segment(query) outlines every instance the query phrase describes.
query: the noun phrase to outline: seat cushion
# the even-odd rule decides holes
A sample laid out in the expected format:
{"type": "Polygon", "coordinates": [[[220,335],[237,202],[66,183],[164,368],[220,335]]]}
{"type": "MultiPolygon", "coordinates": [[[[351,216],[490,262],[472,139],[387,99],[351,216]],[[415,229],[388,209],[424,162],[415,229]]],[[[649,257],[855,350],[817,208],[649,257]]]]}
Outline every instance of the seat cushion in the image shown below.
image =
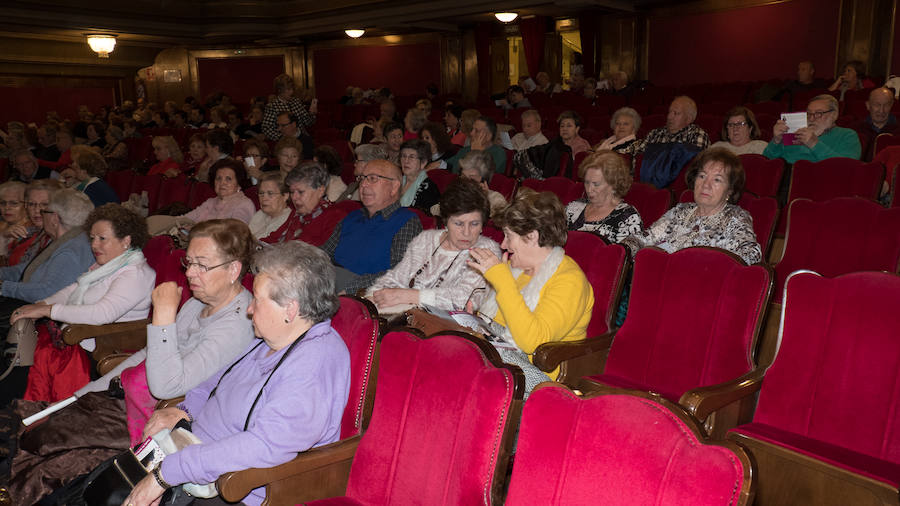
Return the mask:
{"type": "Polygon", "coordinates": [[[761,423],[749,423],[730,431],[772,444],[827,463],[846,470],[896,487],[900,486],[900,464],[893,463],[822,441],[817,440],[761,423]]]}

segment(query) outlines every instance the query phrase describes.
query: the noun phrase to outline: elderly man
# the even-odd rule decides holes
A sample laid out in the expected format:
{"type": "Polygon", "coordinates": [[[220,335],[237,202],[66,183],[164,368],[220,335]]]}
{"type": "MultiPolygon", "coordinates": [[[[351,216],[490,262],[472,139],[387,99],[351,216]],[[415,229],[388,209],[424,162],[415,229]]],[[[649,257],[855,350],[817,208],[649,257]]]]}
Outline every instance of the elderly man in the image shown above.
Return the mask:
{"type": "Polygon", "coordinates": [[[519,151],[527,149],[531,147],[548,143],[548,139],[544,136],[541,130],[542,126],[542,120],[539,112],[534,109],[530,109],[521,114],[522,127],[522,131],[514,135],[511,140],[514,150],[519,151]]]}
{"type": "Polygon", "coordinates": [[[866,107],[869,113],[868,117],[854,125],[853,129],[861,135],[863,160],[871,161],[874,155],[875,138],[881,133],[896,134],[900,131],[896,117],[891,112],[894,102],[894,95],[892,90],[883,87],[872,90],[866,103],[866,107]]]}
{"type": "Polygon", "coordinates": [[[456,155],[446,160],[448,168],[455,173],[459,173],[459,161],[467,154],[471,151],[486,151],[491,154],[494,161],[495,170],[499,172],[503,172],[506,166],[506,153],[503,147],[497,144],[496,141],[498,132],[496,122],[492,119],[485,116],[481,116],[474,122],[472,131],[470,137],[470,145],[464,147],[457,151],[456,155]]]}
{"type": "Polygon", "coordinates": [[[52,125],[42,125],[37,131],[38,143],[34,150],[34,154],[36,158],[53,162],[57,162],[61,154],[56,145],[56,128],[52,125]]]}
{"type": "MultiPolygon", "coordinates": [[[[354,165],[354,176],[358,177],[363,174],[368,163],[374,160],[387,160],[387,154],[381,144],[363,144],[356,147],[354,151],[355,158],[354,165]]],[[[359,181],[352,181],[334,202],[339,202],[347,199],[360,201],[358,189],[360,185],[359,181]]]]}
{"type": "Polygon", "coordinates": [[[824,80],[815,78],[815,67],[812,61],[801,61],[797,67],[796,79],[788,82],[783,88],[776,93],[772,100],[780,100],[786,94],[793,96],[794,93],[818,89],[824,89],[828,86],[824,80]]]}
{"type": "Polygon", "coordinates": [[[36,179],[45,179],[50,178],[55,179],[59,179],[59,173],[47,167],[38,167],[38,160],[30,150],[23,149],[16,152],[13,157],[14,164],[17,174],[13,179],[15,181],[20,181],[27,184],[36,179]]]}
{"type": "Polygon", "coordinates": [[[263,117],[262,128],[268,139],[278,141],[284,133],[277,124],[279,115],[286,112],[294,116],[299,132],[303,134],[307,134],[305,129],[312,126],[316,121],[318,99],[313,99],[308,111],[298,97],[294,97],[294,81],[288,74],[281,74],[275,78],[274,83],[276,95],[266,106],[263,117]]]}
{"type": "Polygon", "coordinates": [[[363,207],[347,215],[337,226],[322,248],[329,255],[336,266],[336,291],[353,294],[367,287],[375,280],[402,260],[410,241],[422,231],[422,225],[415,213],[405,208],[400,207],[399,200],[402,183],[402,173],[400,168],[387,160],[372,160],[366,164],[364,170],[356,177],[359,184],[359,194],[363,207]]]}
{"type": "Polygon", "coordinates": [[[641,169],[641,181],[652,184],[658,188],[665,187],[672,183],[682,169],[696,154],[709,146],[709,136],[703,129],[693,123],[697,115],[697,107],[695,102],[687,96],[678,96],[671,102],[668,112],[666,126],[654,129],[636,146],[635,151],[644,153],[641,169]]]}
{"type": "Polygon", "coordinates": [[[824,94],[812,98],[807,107],[807,116],[808,126],[797,130],[794,135],[794,143],[786,146],[781,142],[788,128],[784,120],[778,120],[773,127],[773,138],[762,154],[770,159],[781,158],[791,164],[799,160],[807,160],[815,162],[834,157],[844,157],[859,159],[861,154],[861,147],[858,136],[853,130],[835,126],[838,115],[839,105],[837,99],[830,95],[824,94]]]}

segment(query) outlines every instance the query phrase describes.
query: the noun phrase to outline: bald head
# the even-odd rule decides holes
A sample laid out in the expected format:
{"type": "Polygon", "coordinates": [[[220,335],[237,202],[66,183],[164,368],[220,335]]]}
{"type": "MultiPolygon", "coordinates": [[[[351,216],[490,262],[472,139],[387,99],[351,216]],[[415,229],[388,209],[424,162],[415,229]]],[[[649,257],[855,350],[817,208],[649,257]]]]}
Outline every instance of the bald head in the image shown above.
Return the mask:
{"type": "Polygon", "coordinates": [[[670,105],[667,117],[667,130],[672,134],[676,133],[688,126],[696,119],[697,113],[697,108],[696,104],[690,97],[684,96],[679,96],[674,99],[670,105]]]}
{"type": "Polygon", "coordinates": [[[882,87],[872,90],[866,103],[872,123],[879,129],[885,126],[890,118],[890,114],[894,101],[894,97],[893,93],[890,89],[882,87]]]}

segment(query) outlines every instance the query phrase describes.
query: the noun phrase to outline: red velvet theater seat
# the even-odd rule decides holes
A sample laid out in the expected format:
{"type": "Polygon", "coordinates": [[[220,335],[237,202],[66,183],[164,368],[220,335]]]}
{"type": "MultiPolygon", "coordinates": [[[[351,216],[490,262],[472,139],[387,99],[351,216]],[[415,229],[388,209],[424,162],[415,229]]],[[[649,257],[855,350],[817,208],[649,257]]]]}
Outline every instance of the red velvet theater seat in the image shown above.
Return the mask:
{"type": "Polygon", "coordinates": [[[612,327],[612,321],[622,288],[624,275],[627,267],[627,255],[624,247],[618,244],[607,245],[601,237],[588,232],[568,231],[565,252],[579,265],[593,288],[594,304],[590,323],[587,328],[587,338],[598,336],[607,332],[612,327]]]}
{"type": "MultiPolygon", "coordinates": [[[[305,452],[320,466],[353,464],[348,478],[322,481],[316,489],[306,493],[344,495],[307,503],[320,506],[351,504],[409,504],[450,505],[499,504],[512,438],[519,419],[524,380],[518,368],[502,364],[495,350],[485,342],[463,334],[437,335],[424,340],[403,329],[388,333],[381,342],[377,394],[371,422],[362,437],[341,441],[330,448],[305,452]]],[[[340,474],[332,473],[332,478],[341,478],[340,474]]]]}
{"type": "Polygon", "coordinates": [[[549,191],[557,195],[563,205],[579,198],[583,195],[583,186],[579,192],[579,186],[571,179],[559,176],[555,176],[543,180],[533,179],[524,179],[521,184],[522,187],[527,187],[539,192],[549,191]]]}
{"type": "MultiPolygon", "coordinates": [[[[361,434],[370,417],[375,393],[374,379],[377,369],[377,341],[379,334],[380,322],[373,304],[363,299],[346,295],[340,297],[340,307],[332,319],[332,326],[340,334],[348,348],[351,360],[351,377],[349,397],[341,422],[341,441],[361,434]]],[[[315,466],[310,466],[307,452],[299,455],[297,459],[276,467],[264,469],[252,469],[223,475],[216,481],[221,497],[228,501],[237,502],[258,487],[265,486],[268,504],[294,504],[304,491],[326,479],[315,466]]]]}
{"type": "Polygon", "coordinates": [[[741,162],[745,172],[746,178],[745,190],[752,192],[761,197],[776,197],[779,185],[781,181],[784,169],[784,160],[780,159],[770,159],[758,154],[744,154],[740,156],[741,162]]]}
{"type": "Polygon", "coordinates": [[[757,505],[813,504],[820,505],[868,505],[897,504],[900,480],[900,397],[897,393],[900,377],[900,275],[864,271],[827,279],[811,271],[799,271],[788,277],[778,354],[766,377],[752,423],[740,426],[728,434],[729,438],[747,446],[756,458],[759,473],[757,505]]]}
{"type": "Polygon", "coordinates": [[[656,189],[652,185],[635,181],[632,185],[628,193],[624,198],[625,202],[635,207],[640,215],[646,229],[666,213],[672,206],[672,195],[670,191],[666,189],[656,189]]]}
{"type": "Polygon", "coordinates": [[[534,390],[525,405],[507,502],[508,506],[592,504],[610,506],[690,505],[703,506],[747,505],[752,497],[752,465],[744,450],[735,444],[726,442],[707,443],[695,422],[678,407],[647,395],[602,394],[578,397],[566,387],[544,382],[534,390]]]}
{"type": "MultiPolygon", "coordinates": [[[[750,420],[745,410],[752,409],[752,400],[746,397],[758,390],[764,371],[753,362],[756,340],[771,289],[771,270],[760,264],[747,266],[736,256],[721,249],[696,247],[669,254],[657,248],[644,248],[635,255],[633,280],[627,317],[621,328],[598,338],[574,343],[557,343],[534,355],[534,364],[545,371],[552,371],[557,365],[561,367],[559,381],[586,391],[606,387],[652,391],[673,402],[678,402],[700,420],[708,423],[712,435],[720,435],[743,419],[750,420]],[[574,376],[569,366],[570,360],[582,364],[592,357],[596,365],[591,375],[584,378],[574,376]]],[[[584,367],[572,368],[579,374],[584,373],[584,367]]]]}

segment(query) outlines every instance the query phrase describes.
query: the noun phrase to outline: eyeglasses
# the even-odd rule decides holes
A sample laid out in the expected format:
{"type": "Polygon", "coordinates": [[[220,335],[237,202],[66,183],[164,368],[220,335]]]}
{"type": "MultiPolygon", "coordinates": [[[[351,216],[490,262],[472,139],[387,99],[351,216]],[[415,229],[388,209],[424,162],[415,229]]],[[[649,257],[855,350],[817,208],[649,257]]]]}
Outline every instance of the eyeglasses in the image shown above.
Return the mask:
{"type": "Polygon", "coordinates": [[[361,184],[364,181],[370,184],[375,184],[381,180],[390,181],[394,181],[397,179],[389,177],[376,174],[357,175],[356,178],[357,182],[361,184]]]}
{"type": "Polygon", "coordinates": [[[827,109],[829,110],[821,111],[807,111],[807,117],[813,119],[817,120],[822,118],[825,115],[834,111],[834,109],[827,109]]]}
{"type": "Polygon", "coordinates": [[[23,202],[21,201],[0,201],[0,207],[19,207],[23,202]]]}
{"type": "Polygon", "coordinates": [[[195,262],[189,261],[187,257],[182,257],[181,264],[186,271],[192,267],[196,268],[199,273],[204,274],[216,268],[230,264],[234,260],[230,260],[214,266],[208,266],[195,262]]]}
{"type": "Polygon", "coordinates": [[[44,210],[48,208],[49,204],[50,203],[46,203],[30,202],[26,201],[25,204],[26,208],[31,209],[37,209],[44,210]]]}
{"type": "Polygon", "coordinates": [[[747,121],[740,121],[742,122],[737,122],[727,123],[726,127],[732,129],[737,128],[738,128],[749,125],[747,121]]]}

